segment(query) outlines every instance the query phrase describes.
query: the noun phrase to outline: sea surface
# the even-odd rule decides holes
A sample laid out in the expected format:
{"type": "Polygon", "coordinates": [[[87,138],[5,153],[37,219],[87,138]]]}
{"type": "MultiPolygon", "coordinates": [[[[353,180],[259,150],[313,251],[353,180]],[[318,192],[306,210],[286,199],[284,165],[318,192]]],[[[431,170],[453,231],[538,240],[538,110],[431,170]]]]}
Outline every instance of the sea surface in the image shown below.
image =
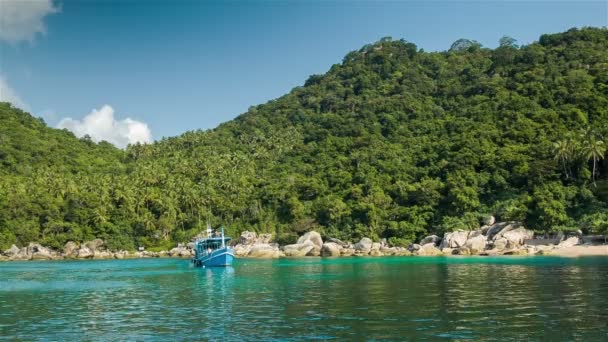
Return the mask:
{"type": "Polygon", "coordinates": [[[232,268],[194,269],[187,260],[172,259],[24,262],[0,262],[0,340],[39,340],[60,341],[83,340],[107,341],[138,340],[233,340],[238,341],[311,340],[385,340],[608,341],[608,257],[567,258],[549,257],[402,257],[370,258],[355,257],[332,259],[315,258],[268,260],[238,259],[232,268]]]}

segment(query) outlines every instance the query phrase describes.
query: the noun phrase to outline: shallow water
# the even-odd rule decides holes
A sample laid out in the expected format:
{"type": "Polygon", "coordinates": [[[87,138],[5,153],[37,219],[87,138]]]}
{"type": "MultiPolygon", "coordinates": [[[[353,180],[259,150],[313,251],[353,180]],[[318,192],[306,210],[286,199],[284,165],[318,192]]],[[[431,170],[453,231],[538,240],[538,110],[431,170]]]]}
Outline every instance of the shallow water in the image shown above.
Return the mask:
{"type": "Polygon", "coordinates": [[[0,340],[291,340],[310,339],[401,340],[544,340],[593,341],[608,340],[608,257],[594,257],[571,259],[551,257],[453,257],[392,257],[388,258],[368,258],[251,260],[239,259],[232,268],[204,269],[192,268],[187,260],[169,259],[90,261],[18,262],[0,263],[0,340]]]}

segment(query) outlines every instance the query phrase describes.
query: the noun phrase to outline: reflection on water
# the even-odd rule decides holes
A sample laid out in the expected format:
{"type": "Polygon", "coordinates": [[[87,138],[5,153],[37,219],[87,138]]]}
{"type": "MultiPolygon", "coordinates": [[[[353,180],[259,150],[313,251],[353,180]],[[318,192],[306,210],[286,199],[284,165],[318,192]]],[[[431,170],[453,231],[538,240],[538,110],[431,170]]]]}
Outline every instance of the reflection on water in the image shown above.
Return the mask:
{"type": "Polygon", "coordinates": [[[239,260],[230,268],[192,268],[187,261],[175,259],[4,263],[0,266],[0,340],[147,340],[186,339],[221,340],[324,339],[328,338],[393,340],[418,339],[573,340],[577,341],[608,340],[608,258],[561,259],[548,257],[520,258],[404,258],[283,259],[270,261],[254,260],[239,260]]]}

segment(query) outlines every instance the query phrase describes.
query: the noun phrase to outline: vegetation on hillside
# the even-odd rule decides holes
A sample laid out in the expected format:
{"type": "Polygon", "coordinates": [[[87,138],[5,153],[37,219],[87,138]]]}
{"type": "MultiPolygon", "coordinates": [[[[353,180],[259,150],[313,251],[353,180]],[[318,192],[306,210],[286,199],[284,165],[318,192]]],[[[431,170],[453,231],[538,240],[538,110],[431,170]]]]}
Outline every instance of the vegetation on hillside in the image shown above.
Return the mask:
{"type": "Polygon", "coordinates": [[[587,28],[540,36],[539,42],[519,47],[513,39],[504,36],[497,49],[485,49],[477,42],[463,39],[454,43],[449,51],[427,53],[408,42],[386,38],[350,53],[324,75],[315,75],[283,97],[251,108],[247,113],[212,130],[190,132],[152,144],[129,146],[125,152],[105,143],[96,144],[87,139],[76,139],[70,132],[47,128],[42,121],[6,104],[0,104],[0,248],[36,241],[59,249],[67,240],[82,241],[97,237],[106,240],[110,248],[167,247],[196,235],[207,223],[224,226],[233,236],[244,230],[274,233],[280,242],[292,242],[299,233],[315,228],[324,235],[350,240],[364,236],[389,239],[393,244],[404,245],[426,234],[478,227],[482,216],[494,213],[500,220],[519,220],[540,233],[580,229],[590,233],[608,233],[608,164],[604,159],[608,129],[608,29],[587,28]]]}

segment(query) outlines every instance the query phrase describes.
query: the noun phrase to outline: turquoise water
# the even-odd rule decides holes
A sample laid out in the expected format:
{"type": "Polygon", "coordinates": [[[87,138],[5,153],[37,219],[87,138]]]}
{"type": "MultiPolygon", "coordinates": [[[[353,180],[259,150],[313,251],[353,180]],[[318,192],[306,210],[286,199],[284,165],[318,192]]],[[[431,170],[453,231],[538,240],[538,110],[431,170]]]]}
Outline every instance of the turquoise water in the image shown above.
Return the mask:
{"type": "Polygon", "coordinates": [[[608,340],[608,258],[589,258],[569,259],[550,257],[457,258],[394,257],[390,258],[370,258],[250,260],[239,259],[233,268],[205,269],[192,268],[187,260],[161,259],[95,261],[14,262],[0,264],[0,340],[299,340],[303,339],[394,340],[559,340],[592,341],[608,340]]]}

